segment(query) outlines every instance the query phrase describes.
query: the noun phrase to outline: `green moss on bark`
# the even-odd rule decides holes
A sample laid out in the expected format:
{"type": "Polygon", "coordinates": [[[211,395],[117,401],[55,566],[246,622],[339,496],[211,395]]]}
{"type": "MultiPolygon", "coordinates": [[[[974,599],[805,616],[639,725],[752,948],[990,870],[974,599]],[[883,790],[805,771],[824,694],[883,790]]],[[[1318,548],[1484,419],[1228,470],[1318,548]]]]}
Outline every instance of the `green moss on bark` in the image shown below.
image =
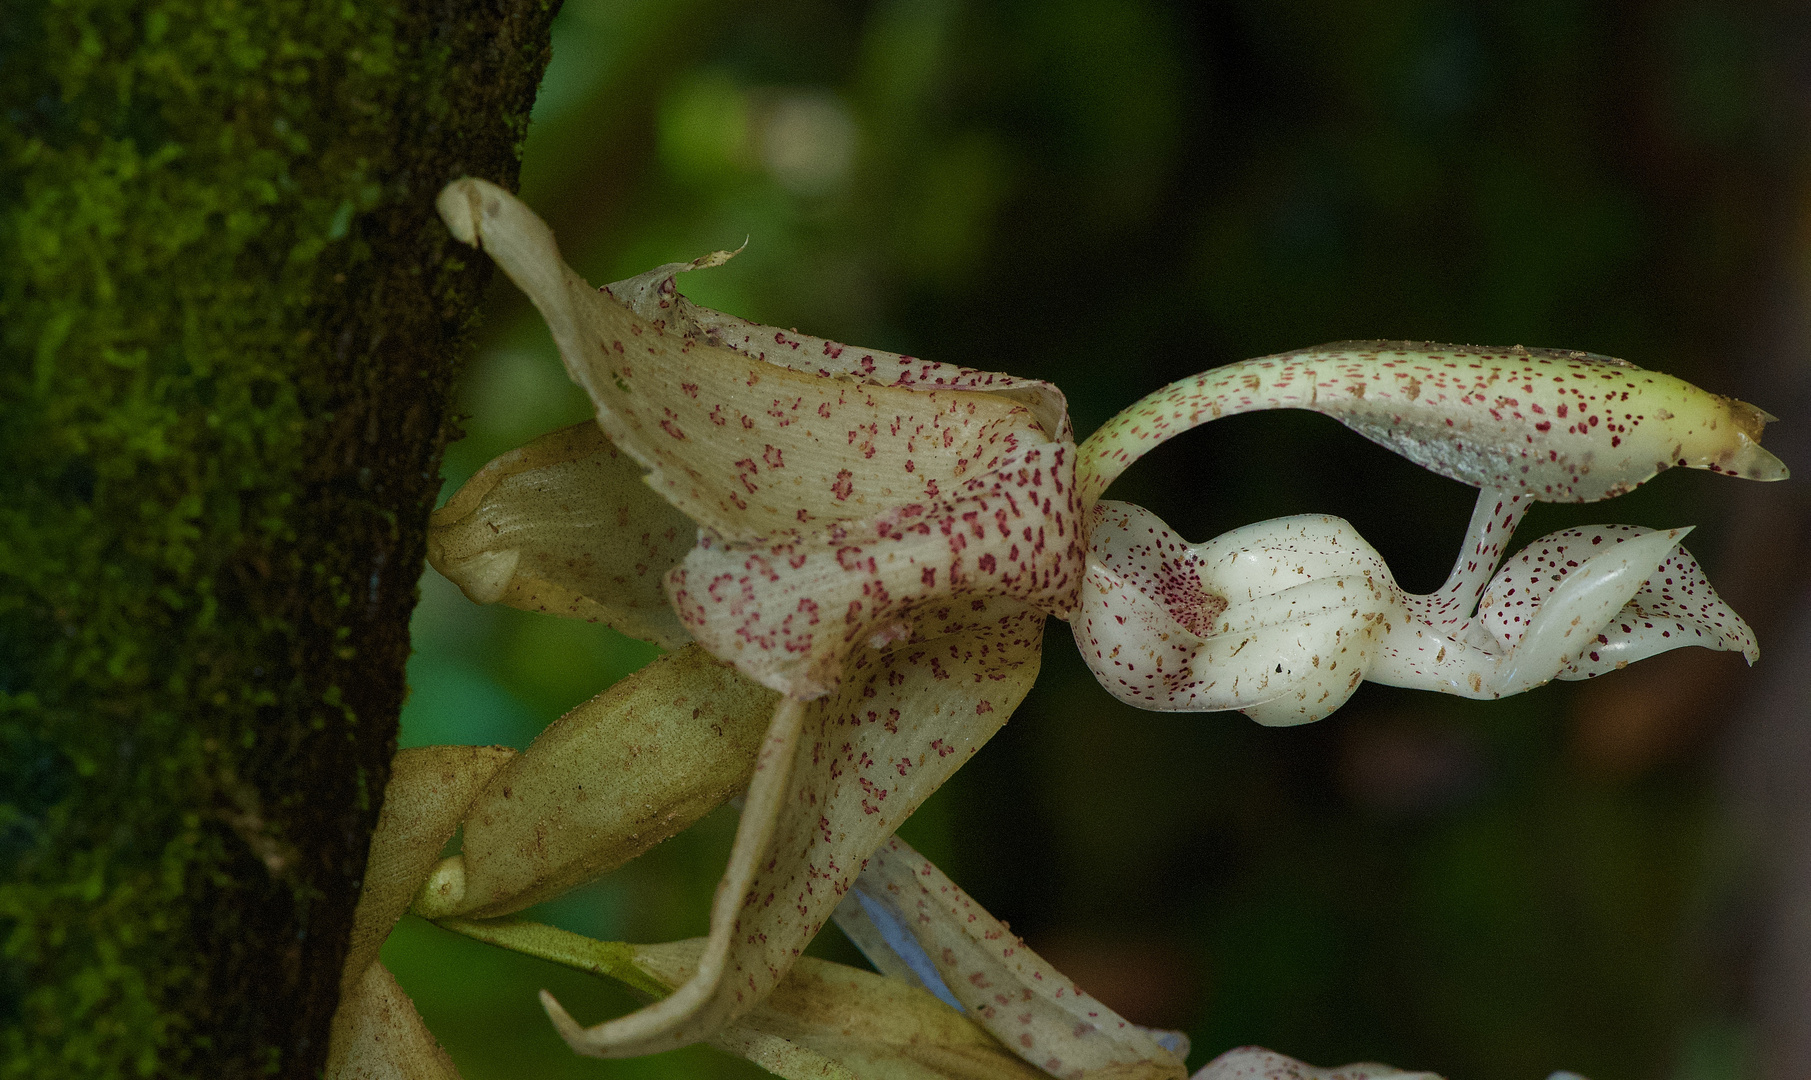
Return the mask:
{"type": "Polygon", "coordinates": [[[425,516],[435,493],[449,379],[484,271],[460,262],[431,211],[439,185],[467,173],[514,186],[519,142],[545,57],[554,0],[347,0],[9,0],[0,10],[0,410],[0,966],[0,1077],[317,1074],[352,908],[394,738],[425,516]]]}

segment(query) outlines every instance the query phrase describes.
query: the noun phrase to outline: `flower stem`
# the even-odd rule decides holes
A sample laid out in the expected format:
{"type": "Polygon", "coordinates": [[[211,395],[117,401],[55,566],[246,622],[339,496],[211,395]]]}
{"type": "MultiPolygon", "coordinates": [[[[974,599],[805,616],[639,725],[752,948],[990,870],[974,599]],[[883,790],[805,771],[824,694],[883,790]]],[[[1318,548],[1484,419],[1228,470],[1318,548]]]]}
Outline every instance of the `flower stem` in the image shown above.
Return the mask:
{"type": "Polygon", "coordinates": [[[601,941],[548,925],[524,920],[478,920],[447,918],[434,923],[443,928],[506,949],[616,980],[657,999],[667,996],[673,989],[646,971],[637,963],[635,946],[621,942],[601,941]]]}

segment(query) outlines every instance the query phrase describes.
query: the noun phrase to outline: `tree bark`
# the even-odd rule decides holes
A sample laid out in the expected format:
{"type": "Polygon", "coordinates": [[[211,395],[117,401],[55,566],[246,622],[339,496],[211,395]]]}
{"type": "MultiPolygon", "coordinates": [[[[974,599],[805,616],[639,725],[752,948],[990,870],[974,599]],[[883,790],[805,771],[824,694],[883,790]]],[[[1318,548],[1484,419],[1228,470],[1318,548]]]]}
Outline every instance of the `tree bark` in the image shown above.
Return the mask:
{"type": "Polygon", "coordinates": [[[395,738],[426,515],[436,495],[450,384],[489,262],[465,259],[434,216],[433,197],[444,182],[468,173],[515,187],[521,138],[545,61],[556,0],[266,0],[7,0],[0,12],[0,560],[0,1077],[319,1075],[354,901],[395,738]]]}

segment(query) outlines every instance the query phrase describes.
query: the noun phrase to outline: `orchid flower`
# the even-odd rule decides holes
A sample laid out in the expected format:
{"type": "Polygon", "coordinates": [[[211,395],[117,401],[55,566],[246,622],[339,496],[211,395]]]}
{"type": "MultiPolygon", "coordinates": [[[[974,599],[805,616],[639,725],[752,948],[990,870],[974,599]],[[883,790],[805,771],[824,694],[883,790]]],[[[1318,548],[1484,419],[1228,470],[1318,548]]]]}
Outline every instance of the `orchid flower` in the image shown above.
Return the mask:
{"type": "MultiPolygon", "coordinates": [[[[603,622],[666,646],[676,681],[644,703],[687,761],[721,755],[691,783],[664,774],[647,828],[598,848],[570,810],[586,761],[533,748],[512,765],[522,784],[492,784],[479,799],[499,828],[467,827],[465,853],[433,870],[417,909],[440,918],[505,914],[631,857],[747,782],[746,803],[709,929],[668,994],[635,1013],[585,1028],[545,997],[560,1034],[581,1054],[629,1057],[717,1037],[767,1002],[832,911],[860,930],[845,898],[881,896],[861,882],[895,863],[895,828],[1005,721],[1036,679],[1045,617],[1066,618],[1103,686],[1146,709],[1241,709],[1268,724],[1323,717],[1367,678],[1479,696],[1513,693],[1561,676],[1588,676],[1684,642],[1753,652],[1752,637],[1676,544],[1682,534],[1609,527],[1555,534],[1495,573],[1504,544],[1529,499],[1591,500],[1619,493],[1674,464],[1777,480],[1786,470],[1757,444],[1767,414],[1662,375],[1586,354],[1355,342],[1239,363],[1169,387],[1122,414],[1077,448],[1060,391],[1043,382],[943,365],[749,323],[690,304],[674,287],[676,274],[722,263],[723,252],[595,289],[564,264],[547,226],[504,190],[465,179],[442,191],[438,207],[455,236],[488,252],[543,313],[569,373],[597,405],[597,422],[551,434],[490,464],[434,515],[429,560],[472,598],[603,622]],[[1139,508],[1100,500],[1109,482],[1145,451],[1193,425],[1232,412],[1287,407],[1320,410],[1439,473],[1484,488],[1454,579],[1431,597],[1404,594],[1371,548],[1338,518],[1282,518],[1191,547],[1139,508]],[[567,807],[550,831],[530,807],[567,807]]],[[[1029,1012],[1027,1062],[1182,1070],[1134,1030],[1074,1017],[1074,996],[1029,1012]]],[[[1022,974],[1039,962],[975,947],[971,960],[1022,974]]]]}
{"type": "Polygon", "coordinates": [[[1615,359],[1579,352],[1349,341],[1230,365],[1165,387],[1109,421],[1080,448],[1078,484],[1091,513],[1089,561],[1074,637],[1099,681],[1118,698],[1143,708],[1180,711],[1241,710],[1264,724],[1287,725],[1321,719],[1346,701],[1363,679],[1487,699],[1517,693],[1557,678],[1587,678],[1684,644],[1741,651],[1752,664],[1759,652],[1748,626],[1712,591],[1698,564],[1676,545],[1687,531],[1601,526],[1544,536],[1494,575],[1505,545],[1531,501],[1579,502],[1614,497],[1675,464],[1768,481],[1786,478],[1786,468],[1757,442],[1769,416],[1759,409],[1615,359]],[[1251,525],[1200,545],[1188,545],[1146,510],[1097,498],[1136,456],[1199,422],[1240,412],[1291,407],[1323,412],[1439,474],[1482,489],[1459,557],[1445,585],[1425,597],[1404,593],[1373,548],[1342,519],[1303,515],[1251,525]]]}

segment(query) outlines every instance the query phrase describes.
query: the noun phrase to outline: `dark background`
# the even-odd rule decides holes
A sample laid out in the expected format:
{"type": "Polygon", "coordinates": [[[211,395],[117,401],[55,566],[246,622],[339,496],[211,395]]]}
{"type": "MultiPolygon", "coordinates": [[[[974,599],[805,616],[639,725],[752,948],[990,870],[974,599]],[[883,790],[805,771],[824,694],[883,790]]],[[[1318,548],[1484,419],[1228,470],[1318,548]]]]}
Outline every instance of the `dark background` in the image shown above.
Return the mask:
{"type": "MultiPolygon", "coordinates": [[[[572,264],[596,283],[750,241],[733,264],[680,282],[700,302],[763,322],[1060,384],[1082,434],[1160,383],[1241,358],[1342,338],[1396,338],[1574,348],[1624,357],[1756,403],[1786,418],[1768,444],[1806,473],[1807,216],[1811,34],[1797,4],[1251,0],[1197,5],[1130,0],[824,2],[567,0],[525,155],[522,196],[551,222],[572,264]]],[[[1811,1067],[1811,808],[1798,805],[1811,767],[1803,704],[1805,503],[1798,481],[1767,487],[1678,470],[1611,504],[1536,508],[1520,538],[1576,524],[1698,525],[1689,546],[1762,637],[1762,663],[1688,649],[1585,686],[1558,684],[1492,705],[1367,685],[1337,716],[1302,729],[1264,730],[1235,714],[1151,715],[1113,702],[1053,622],[1040,686],[1001,734],[902,830],[1039,951],[1130,1019],[1190,1032],[1194,1067],[1231,1046],[1256,1042],[1321,1065],[1371,1059],[1472,1080],[1537,1080],[1562,1067],[1599,1080],[1803,1077],[1811,1067]]],[[[1328,512],[1350,519],[1414,591],[1438,585],[1455,556],[1473,496],[1315,415],[1234,417],[1160,447],[1113,488],[1195,539],[1283,513],[1328,512]]],[[[597,627],[472,606],[432,573],[424,582],[403,743],[526,742],[547,722],[653,654],[597,627]]],[[[410,919],[385,954],[468,1078],[748,1075],[752,1067],[700,1048],[640,1061],[592,1062],[565,1051],[532,996],[548,985],[588,1023],[634,1003],[584,977],[458,939],[410,919]]],[[[467,438],[449,452],[447,492],[493,455],[588,413],[527,303],[499,277],[480,356],[464,383],[467,438]]],[[[650,940],[701,934],[734,821],[722,812],[626,869],[537,913],[595,936],[650,940]]],[[[833,929],[813,951],[854,960],[833,929]]]]}

